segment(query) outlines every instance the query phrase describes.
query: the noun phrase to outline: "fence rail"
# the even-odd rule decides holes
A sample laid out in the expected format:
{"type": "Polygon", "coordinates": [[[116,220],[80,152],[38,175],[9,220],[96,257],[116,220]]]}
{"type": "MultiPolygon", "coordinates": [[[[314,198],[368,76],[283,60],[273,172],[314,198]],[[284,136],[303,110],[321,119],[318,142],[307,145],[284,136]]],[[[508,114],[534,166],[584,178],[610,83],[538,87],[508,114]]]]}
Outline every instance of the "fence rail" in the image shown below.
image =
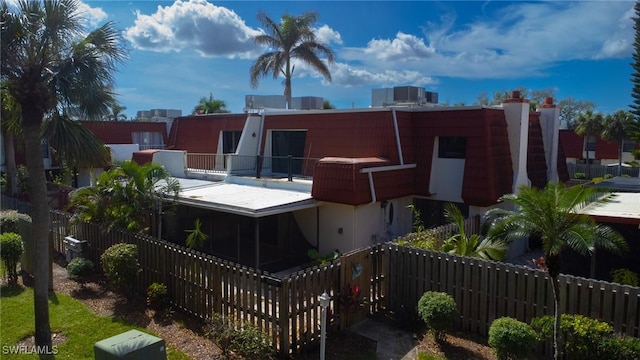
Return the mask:
{"type": "MultiPolygon", "coordinates": [[[[587,164],[582,164],[568,163],[567,167],[570,179],[574,179],[576,173],[580,173],[584,174],[587,180],[592,180],[593,178],[604,177],[607,175],[618,176],[618,166],[592,165],[589,166],[590,170],[588,168],[587,164]]],[[[640,172],[640,167],[627,167],[623,166],[621,170],[621,175],[627,175],[631,177],[638,177],[640,172]]]]}
{"type": "MultiPolygon", "coordinates": [[[[313,267],[283,276],[262,272],[164,241],[142,235],[116,231],[108,232],[93,224],[69,225],[69,214],[51,211],[51,236],[55,251],[64,252],[64,236],[72,235],[89,243],[87,257],[98,264],[103,250],[117,243],[124,242],[137,244],[142,271],[137,281],[137,291],[142,293],[151,282],[162,282],[168,286],[170,301],[175,307],[200,318],[209,318],[215,312],[227,318],[251,323],[270,336],[281,355],[285,357],[320,339],[320,313],[318,296],[326,291],[331,297],[331,307],[338,327],[344,328],[371,314],[394,312],[414,316],[420,296],[426,291],[443,291],[453,296],[458,306],[457,328],[486,337],[492,321],[505,315],[528,323],[533,317],[553,314],[554,304],[548,273],[526,267],[459,256],[387,243],[348,253],[329,265],[313,267]],[[344,302],[347,287],[357,287],[363,290],[362,304],[344,302]]],[[[585,315],[611,324],[617,332],[636,337],[640,336],[640,288],[565,275],[560,275],[561,300],[560,310],[564,313],[585,315]]],[[[439,231],[446,236],[451,227],[441,227],[439,231]]],[[[473,230],[475,220],[470,219],[467,225],[473,230]]],[[[548,344],[542,353],[551,354],[548,344]]]]}

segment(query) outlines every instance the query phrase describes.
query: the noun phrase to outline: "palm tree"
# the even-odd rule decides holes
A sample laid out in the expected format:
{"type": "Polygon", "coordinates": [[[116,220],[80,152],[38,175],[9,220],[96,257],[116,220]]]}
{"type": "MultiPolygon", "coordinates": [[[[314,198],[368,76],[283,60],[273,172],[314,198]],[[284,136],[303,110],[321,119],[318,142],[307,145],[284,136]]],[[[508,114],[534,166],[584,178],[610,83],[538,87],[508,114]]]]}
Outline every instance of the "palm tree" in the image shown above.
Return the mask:
{"type": "Polygon", "coordinates": [[[8,187],[10,194],[17,194],[18,190],[17,169],[15,155],[15,141],[22,138],[21,131],[20,113],[21,111],[19,105],[3,85],[1,92],[1,100],[2,104],[0,117],[2,120],[0,125],[3,137],[3,147],[5,158],[5,162],[7,174],[8,187]]]}
{"type": "Polygon", "coordinates": [[[258,12],[257,18],[266,28],[267,34],[258,35],[254,39],[255,43],[269,47],[270,51],[260,56],[252,66],[250,70],[251,87],[256,88],[260,78],[271,74],[276,80],[280,75],[284,76],[285,87],[284,92],[287,108],[290,108],[292,99],[291,81],[296,66],[291,64],[291,59],[297,59],[309,65],[331,82],[331,75],[327,65],[318,57],[318,52],[326,56],[329,65],[334,62],[334,56],[332,50],[317,41],[312,26],[317,20],[316,12],[307,12],[299,16],[283,15],[279,25],[262,12],[258,12]]]}
{"type": "Polygon", "coordinates": [[[106,117],[110,121],[114,121],[116,122],[122,120],[127,120],[127,116],[122,112],[128,108],[125,106],[123,106],[118,103],[114,101],[115,102],[111,104],[110,109],[110,114],[106,117]]]}
{"type": "Polygon", "coordinates": [[[198,105],[194,109],[194,113],[204,114],[215,113],[230,113],[226,108],[226,103],[223,101],[214,99],[213,95],[210,92],[209,98],[203,97],[200,100],[198,105]]]}
{"type": "Polygon", "coordinates": [[[508,248],[507,243],[501,239],[496,239],[487,237],[481,240],[479,234],[467,235],[464,228],[464,217],[458,207],[451,203],[447,203],[444,208],[445,218],[452,223],[456,224],[458,229],[458,233],[446,240],[442,247],[442,251],[462,256],[476,257],[488,260],[502,260],[504,257],[508,248]]]}
{"type": "Polygon", "coordinates": [[[113,228],[139,232],[151,233],[150,220],[154,213],[161,208],[162,203],[169,198],[175,199],[180,189],[178,181],[170,176],[169,172],[162,166],[158,164],[139,165],[129,160],[110,170],[102,173],[98,178],[95,185],[91,187],[80,188],[71,194],[70,207],[75,209],[72,221],[89,221],[101,224],[110,229],[113,228]]]}
{"type": "Polygon", "coordinates": [[[603,130],[603,117],[601,113],[594,113],[590,109],[577,116],[576,123],[575,133],[579,135],[584,136],[584,148],[586,151],[587,173],[587,178],[590,179],[591,178],[590,167],[590,162],[588,145],[588,141],[590,137],[600,136],[603,130]]]}
{"type": "Polygon", "coordinates": [[[538,236],[542,241],[545,268],[549,275],[553,291],[555,307],[554,340],[555,360],[559,358],[559,346],[558,341],[560,313],[559,309],[560,291],[558,279],[561,267],[561,252],[566,248],[570,248],[583,255],[594,253],[596,246],[615,253],[621,253],[627,250],[627,244],[621,235],[609,227],[598,224],[589,216],[580,213],[581,209],[599,194],[603,196],[595,204],[608,200],[611,195],[591,187],[575,186],[567,189],[561,184],[549,183],[544,189],[538,189],[521,186],[518,194],[502,195],[501,200],[509,201],[517,206],[517,210],[491,209],[486,215],[494,219],[487,236],[499,239],[513,240],[531,236],[538,236]]]}
{"type": "MultiPolygon", "coordinates": [[[[114,28],[112,23],[108,23],[82,37],[86,32],[82,24],[79,3],[75,0],[30,1],[21,0],[14,6],[3,0],[0,4],[1,44],[1,73],[7,89],[20,106],[27,168],[29,175],[28,185],[32,200],[32,223],[35,248],[48,249],[49,210],[46,198],[46,181],[41,149],[41,127],[45,116],[51,114],[59,106],[66,107],[77,106],[88,119],[98,119],[107,112],[109,103],[114,99],[110,89],[113,82],[112,74],[116,69],[116,65],[124,59],[125,53],[119,42],[119,34],[114,28]]],[[[51,334],[48,305],[49,251],[37,251],[34,258],[34,291],[35,345],[44,350],[51,350],[51,334]]]]}
{"type": "Polygon", "coordinates": [[[622,155],[624,144],[624,140],[627,134],[627,131],[630,127],[631,123],[633,120],[633,116],[630,111],[618,110],[614,114],[606,116],[604,121],[602,135],[603,139],[610,141],[616,141],[618,144],[618,159],[619,157],[617,175],[621,176],[622,160],[622,155]]]}

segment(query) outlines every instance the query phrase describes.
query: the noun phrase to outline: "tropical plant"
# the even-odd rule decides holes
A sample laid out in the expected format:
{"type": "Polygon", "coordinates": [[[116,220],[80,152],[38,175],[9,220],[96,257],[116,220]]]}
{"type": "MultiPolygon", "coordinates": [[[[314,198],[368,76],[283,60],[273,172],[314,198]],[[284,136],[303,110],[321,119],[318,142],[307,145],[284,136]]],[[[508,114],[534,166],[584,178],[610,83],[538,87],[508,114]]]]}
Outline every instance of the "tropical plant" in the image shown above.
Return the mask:
{"type": "Polygon", "coordinates": [[[594,206],[611,198],[611,194],[592,187],[575,186],[567,189],[561,184],[549,183],[544,189],[537,189],[524,186],[520,187],[517,194],[509,194],[502,196],[499,200],[511,202],[518,208],[514,211],[502,209],[493,209],[486,213],[488,217],[494,219],[489,230],[488,236],[500,239],[514,240],[529,236],[535,236],[541,238],[544,257],[544,268],[548,272],[552,287],[555,307],[554,346],[556,360],[561,356],[558,336],[560,323],[560,287],[558,279],[561,267],[560,253],[566,248],[570,248],[583,255],[594,253],[596,247],[620,254],[628,248],[623,237],[611,228],[597,223],[590,217],[579,211],[599,194],[603,196],[593,202],[594,206]]]}
{"type": "Polygon", "coordinates": [[[13,285],[17,284],[18,275],[17,266],[24,249],[22,238],[19,234],[11,232],[8,232],[0,234],[0,259],[2,259],[6,272],[9,284],[13,285]]]}
{"type": "Polygon", "coordinates": [[[200,218],[196,218],[194,222],[194,229],[186,230],[184,231],[189,234],[185,241],[187,247],[192,248],[202,247],[209,236],[200,229],[202,224],[200,218]]]}
{"type": "Polygon", "coordinates": [[[604,129],[603,126],[604,116],[600,113],[594,113],[590,109],[579,115],[576,120],[576,124],[575,133],[584,137],[584,143],[583,147],[586,153],[587,173],[587,177],[591,179],[590,164],[590,153],[588,146],[589,139],[595,137],[599,137],[604,129]]]}
{"type": "Polygon", "coordinates": [[[214,99],[213,95],[210,93],[208,98],[203,97],[199,100],[199,104],[194,108],[194,114],[199,114],[220,113],[227,113],[230,111],[226,110],[226,103],[223,101],[214,99]]]}
{"type": "Polygon", "coordinates": [[[312,26],[317,20],[317,14],[313,12],[306,12],[299,16],[283,15],[279,24],[275,22],[263,12],[259,12],[257,18],[265,27],[267,33],[258,35],[254,38],[255,44],[267,46],[270,51],[258,57],[250,70],[251,87],[256,88],[261,77],[265,77],[270,74],[276,79],[281,75],[284,77],[284,94],[287,108],[291,108],[292,95],[291,86],[291,80],[295,67],[291,60],[296,59],[309,65],[331,82],[331,75],[327,65],[318,57],[319,53],[325,56],[329,64],[334,63],[334,55],[331,49],[317,41],[312,26]]]}
{"type": "Polygon", "coordinates": [[[616,269],[611,269],[610,273],[613,282],[621,284],[626,285],[637,287],[639,284],[639,279],[638,274],[628,269],[624,268],[620,268],[616,269]]]}
{"type": "Polygon", "coordinates": [[[622,169],[622,154],[626,135],[634,116],[628,111],[619,110],[614,113],[605,117],[603,125],[602,138],[609,141],[616,141],[618,145],[618,164],[617,175],[620,176],[622,169]]]}
{"type": "Polygon", "coordinates": [[[129,160],[108,171],[103,172],[97,179],[94,186],[77,189],[71,195],[69,207],[73,210],[72,222],[84,221],[93,222],[105,225],[109,229],[114,228],[149,233],[153,232],[150,228],[151,218],[156,211],[160,212],[164,201],[175,199],[180,189],[179,182],[170,176],[169,172],[159,164],[152,164],[140,165],[129,160]]]}
{"type": "Polygon", "coordinates": [[[0,125],[3,136],[3,146],[5,162],[5,169],[8,183],[3,187],[3,191],[13,194],[18,194],[18,189],[17,168],[15,156],[15,144],[18,139],[22,139],[21,120],[21,113],[20,106],[6,88],[3,81],[0,98],[1,102],[0,125]]]}
{"type": "MultiPolygon", "coordinates": [[[[0,4],[1,44],[1,71],[3,84],[20,106],[26,160],[29,176],[29,188],[32,199],[33,235],[35,248],[44,249],[48,248],[49,211],[46,193],[46,181],[41,149],[41,127],[45,116],[56,112],[57,107],[76,106],[86,119],[98,119],[105,113],[112,98],[113,73],[126,54],[120,44],[120,35],[111,22],[89,32],[83,25],[79,2],[75,0],[26,1],[8,2],[3,0],[0,4]]],[[[34,290],[35,346],[46,351],[51,351],[51,332],[49,318],[48,290],[50,257],[48,251],[37,251],[34,257],[34,290]]]]}
{"type": "Polygon", "coordinates": [[[429,331],[433,332],[434,338],[438,341],[444,341],[446,338],[446,332],[453,326],[457,313],[457,305],[452,296],[444,292],[426,291],[421,297],[418,302],[418,313],[425,323],[429,331]]]}
{"type": "Polygon", "coordinates": [[[114,100],[110,106],[110,112],[107,116],[106,119],[109,121],[114,121],[116,122],[122,120],[127,120],[127,116],[122,112],[128,108],[125,106],[120,105],[117,101],[114,100]]]}
{"type": "Polygon", "coordinates": [[[507,251],[508,247],[507,243],[502,239],[487,237],[481,239],[479,234],[467,235],[464,225],[465,220],[459,208],[452,203],[447,203],[444,208],[445,218],[456,225],[459,232],[446,240],[442,247],[442,251],[462,256],[475,257],[481,258],[487,260],[499,260],[503,259],[507,251]]]}
{"type": "Polygon", "coordinates": [[[574,130],[576,126],[576,120],[579,116],[581,114],[587,111],[593,111],[597,105],[593,102],[588,100],[578,100],[572,97],[569,97],[562,100],[558,103],[559,111],[559,116],[560,124],[564,125],[568,129],[574,130]]]}

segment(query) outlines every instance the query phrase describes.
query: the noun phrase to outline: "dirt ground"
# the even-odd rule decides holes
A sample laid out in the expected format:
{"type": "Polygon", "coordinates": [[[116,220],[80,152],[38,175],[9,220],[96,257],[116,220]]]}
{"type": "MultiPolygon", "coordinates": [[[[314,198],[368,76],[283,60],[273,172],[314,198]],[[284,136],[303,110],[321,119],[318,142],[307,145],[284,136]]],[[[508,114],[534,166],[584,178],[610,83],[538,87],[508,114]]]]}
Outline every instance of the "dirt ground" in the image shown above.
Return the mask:
{"type": "MultiPolygon", "coordinates": [[[[165,340],[168,345],[178,349],[195,360],[242,359],[238,356],[225,356],[220,348],[212,341],[205,336],[204,323],[178,311],[157,313],[146,306],[144,299],[137,299],[129,303],[124,296],[108,289],[103,278],[97,276],[83,286],[67,278],[64,259],[57,259],[53,269],[54,291],[74,297],[102,316],[118,316],[133,324],[147,329],[165,340]]],[[[455,333],[448,335],[446,344],[438,344],[429,337],[421,333],[416,335],[420,340],[418,350],[448,359],[468,359],[491,360],[496,359],[491,350],[486,344],[486,339],[476,338],[464,333],[455,333]]],[[[330,360],[348,360],[366,353],[374,353],[377,345],[375,341],[351,332],[327,334],[326,358],[330,360]]],[[[290,358],[296,360],[319,359],[319,344],[314,344],[290,358]]]]}

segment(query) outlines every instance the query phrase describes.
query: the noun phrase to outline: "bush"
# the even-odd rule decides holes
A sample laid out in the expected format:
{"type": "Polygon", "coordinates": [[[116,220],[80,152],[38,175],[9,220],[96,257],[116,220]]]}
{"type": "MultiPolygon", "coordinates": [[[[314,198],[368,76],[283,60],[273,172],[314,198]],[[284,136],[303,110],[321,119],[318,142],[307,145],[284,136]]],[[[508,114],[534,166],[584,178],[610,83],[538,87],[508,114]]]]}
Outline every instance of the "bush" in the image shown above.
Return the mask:
{"type": "Polygon", "coordinates": [[[13,285],[17,284],[18,274],[17,265],[24,249],[22,238],[19,234],[11,232],[0,234],[0,257],[4,264],[9,285],[13,285]]]}
{"type": "Polygon", "coordinates": [[[93,274],[94,270],[94,263],[88,259],[80,257],[75,257],[77,258],[72,259],[67,266],[67,272],[70,279],[77,281],[84,285],[86,278],[93,274]]]}
{"type": "Polygon", "coordinates": [[[132,292],[136,279],[137,275],[140,271],[140,266],[137,257],[137,246],[133,244],[120,243],[112,246],[106,250],[101,256],[102,268],[104,273],[112,285],[124,291],[127,297],[130,301],[133,294],[132,292]]]}
{"type": "Polygon", "coordinates": [[[604,359],[629,360],[635,360],[640,359],[640,339],[635,337],[615,335],[613,336],[603,338],[598,347],[598,359],[604,359]]]}
{"type": "MultiPolygon", "coordinates": [[[[598,359],[597,353],[602,339],[613,336],[613,328],[608,324],[604,322],[581,315],[561,314],[560,330],[564,345],[564,349],[575,358],[586,359],[598,359]]],[[[553,335],[554,316],[544,316],[532,319],[531,326],[538,335],[538,339],[543,341],[551,339],[553,335]]]]}
{"type": "Polygon", "coordinates": [[[146,291],[147,299],[147,305],[152,308],[157,309],[162,309],[167,299],[168,289],[167,291],[167,286],[161,283],[154,282],[148,287],[146,291]]]}
{"type": "Polygon", "coordinates": [[[493,321],[489,330],[489,337],[488,341],[489,345],[494,351],[498,359],[527,359],[533,354],[536,341],[536,334],[529,325],[512,318],[507,317],[503,317],[493,321]]]}
{"type": "Polygon", "coordinates": [[[423,294],[418,303],[418,313],[423,320],[430,331],[432,331],[436,340],[441,341],[445,340],[446,333],[452,326],[457,315],[457,306],[454,299],[449,294],[442,292],[434,292],[430,291],[423,294]]]}
{"type": "Polygon", "coordinates": [[[618,268],[620,269],[615,269],[611,270],[610,274],[613,282],[621,284],[626,285],[637,287],[639,284],[638,274],[628,269],[622,268],[618,268]]]}
{"type": "Polygon", "coordinates": [[[610,174],[605,174],[604,177],[604,179],[610,179],[614,177],[614,175],[610,174]]]}
{"type": "Polygon", "coordinates": [[[30,216],[26,214],[20,213],[15,210],[4,210],[0,212],[0,233],[6,233],[10,232],[15,233],[19,233],[19,225],[20,221],[24,221],[29,223],[33,222],[30,216]]]}
{"type": "Polygon", "coordinates": [[[576,172],[574,175],[574,179],[582,180],[586,179],[586,177],[585,173],[580,172],[576,172]]]}
{"type": "Polygon", "coordinates": [[[275,352],[271,345],[271,341],[268,335],[261,332],[253,325],[245,323],[244,326],[239,326],[236,330],[235,324],[224,320],[220,314],[215,313],[211,319],[207,320],[206,333],[208,337],[212,338],[221,349],[225,358],[229,357],[229,351],[233,351],[244,358],[249,359],[268,359],[273,358],[275,352]]]}

